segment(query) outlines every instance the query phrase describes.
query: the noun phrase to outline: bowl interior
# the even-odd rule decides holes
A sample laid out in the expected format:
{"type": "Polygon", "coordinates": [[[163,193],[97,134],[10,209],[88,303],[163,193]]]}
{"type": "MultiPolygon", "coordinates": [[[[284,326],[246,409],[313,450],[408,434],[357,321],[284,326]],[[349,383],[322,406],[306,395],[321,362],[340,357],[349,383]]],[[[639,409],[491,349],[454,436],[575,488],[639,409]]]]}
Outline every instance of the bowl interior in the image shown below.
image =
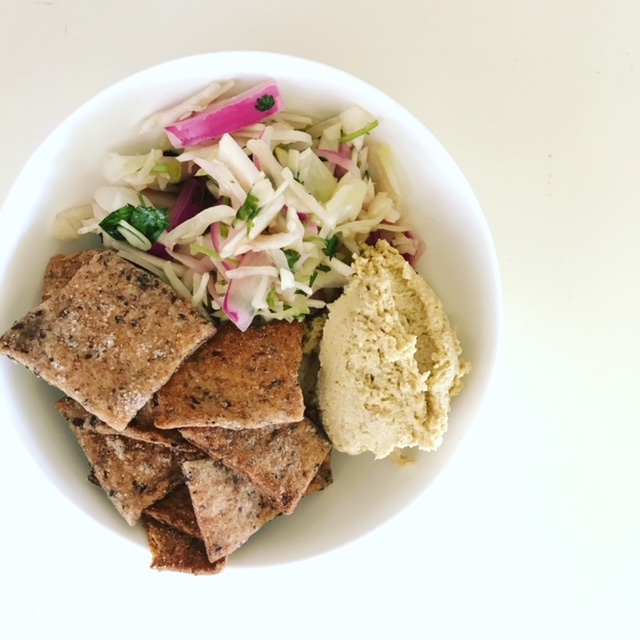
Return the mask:
{"type": "MultiPolygon", "coordinates": [[[[462,394],[454,399],[446,441],[437,452],[420,454],[417,465],[400,469],[387,460],[375,461],[369,456],[334,455],[334,484],[325,491],[306,499],[294,515],[277,519],[262,530],[234,556],[234,564],[251,566],[296,560],[330,550],[373,530],[410,504],[442,470],[469,427],[487,389],[494,366],[501,322],[501,299],[497,261],[487,224],[472,190],[451,157],[423,125],[403,107],[372,86],[344,72],[310,61],[277,54],[253,52],[210,53],[165,63],[129,77],[108,88],[70,115],[42,144],[23,169],[2,207],[2,219],[6,232],[0,236],[0,332],[5,330],[38,301],[44,268],[51,255],[79,250],[80,244],[63,244],[52,238],[52,221],[56,212],[88,201],[96,187],[104,183],[101,170],[104,151],[134,149],[138,124],[151,113],[191,94],[212,80],[234,78],[244,85],[270,77],[278,80],[289,110],[324,115],[358,103],[381,121],[373,136],[391,145],[403,178],[407,205],[413,224],[426,242],[428,250],[418,266],[441,298],[463,344],[464,355],[473,365],[462,394]]],[[[86,481],[88,466],[69,429],[51,404],[62,394],[6,358],[0,360],[0,395],[7,421],[14,425],[30,453],[51,480],[78,508],[115,532],[142,543],[145,535],[140,528],[130,529],[99,490],[86,481]]]]}

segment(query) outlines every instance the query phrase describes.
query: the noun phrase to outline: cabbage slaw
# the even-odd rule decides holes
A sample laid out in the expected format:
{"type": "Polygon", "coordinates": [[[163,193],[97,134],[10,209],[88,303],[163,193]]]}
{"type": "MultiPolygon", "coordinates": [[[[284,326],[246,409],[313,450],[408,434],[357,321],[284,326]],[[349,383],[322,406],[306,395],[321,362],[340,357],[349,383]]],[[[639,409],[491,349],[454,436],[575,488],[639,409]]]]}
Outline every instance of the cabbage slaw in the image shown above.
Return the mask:
{"type": "Polygon", "coordinates": [[[93,232],[100,235],[105,246],[115,249],[121,256],[156,274],[193,303],[205,317],[230,320],[243,331],[256,319],[298,319],[324,307],[339,294],[352,273],[351,263],[363,244],[384,237],[414,265],[423,249],[401,212],[400,191],[388,145],[372,143],[369,135],[379,122],[356,105],[324,120],[287,112],[277,82],[270,80],[228,98],[236,82],[213,83],[183,102],[144,120],[140,130],[161,132],[161,144],[143,153],[128,156],[110,151],[105,158],[104,173],[107,184],[96,189],[92,202],[57,215],[55,233],[60,238],[70,239],[93,232]],[[149,234],[126,212],[143,213],[153,211],[166,223],[149,234]]]}

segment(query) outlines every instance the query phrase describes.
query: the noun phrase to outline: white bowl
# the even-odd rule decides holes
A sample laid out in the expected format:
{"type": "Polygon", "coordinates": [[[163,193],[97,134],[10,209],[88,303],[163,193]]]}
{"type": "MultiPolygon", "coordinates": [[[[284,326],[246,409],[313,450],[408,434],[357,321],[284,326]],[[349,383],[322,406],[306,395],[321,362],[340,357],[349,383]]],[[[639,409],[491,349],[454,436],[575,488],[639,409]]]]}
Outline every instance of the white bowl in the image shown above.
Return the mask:
{"type": "MultiPolygon", "coordinates": [[[[253,537],[233,558],[233,564],[253,566],[296,560],[328,551],[368,533],[410,505],[442,470],[469,428],[490,384],[501,328],[501,291],[496,256],[485,218],[471,188],[451,157],[419,120],[391,98],[360,79],[320,63],[273,53],[253,52],[223,52],[195,56],[161,64],[116,83],[80,107],[49,135],[22,170],[2,207],[3,232],[0,236],[1,333],[38,302],[42,277],[48,259],[56,253],[76,251],[79,246],[60,243],[52,238],[52,221],[56,212],[88,201],[96,187],[104,183],[101,172],[104,151],[130,148],[140,122],[148,115],[192,93],[214,79],[236,79],[248,83],[271,77],[279,81],[288,109],[330,114],[354,103],[365,108],[381,121],[374,137],[390,143],[405,178],[406,197],[415,227],[427,243],[427,252],[418,267],[441,297],[473,368],[460,395],[453,402],[448,433],[438,452],[420,454],[418,464],[408,468],[398,468],[388,460],[376,461],[370,456],[334,455],[334,485],[304,501],[294,515],[277,519],[253,537]]],[[[61,394],[4,357],[0,362],[0,389],[6,409],[5,422],[14,425],[25,445],[51,481],[88,516],[117,533],[144,545],[142,528],[130,529],[103,495],[87,481],[87,464],[69,429],[51,404],[61,394]]]]}

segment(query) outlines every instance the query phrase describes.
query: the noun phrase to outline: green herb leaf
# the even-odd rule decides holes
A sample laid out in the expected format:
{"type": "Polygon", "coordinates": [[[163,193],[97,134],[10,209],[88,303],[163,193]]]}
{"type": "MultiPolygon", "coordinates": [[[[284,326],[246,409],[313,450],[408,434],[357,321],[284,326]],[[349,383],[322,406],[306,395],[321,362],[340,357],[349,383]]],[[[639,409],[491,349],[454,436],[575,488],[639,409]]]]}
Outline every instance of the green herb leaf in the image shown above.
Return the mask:
{"type": "Polygon", "coordinates": [[[313,287],[313,285],[317,277],[318,277],[319,271],[316,269],[311,275],[309,279],[309,287],[313,287]]]}
{"type": "Polygon", "coordinates": [[[330,271],[331,270],[329,266],[328,265],[320,264],[317,266],[317,270],[320,271],[325,272],[325,273],[330,271]]]}
{"type": "Polygon", "coordinates": [[[300,258],[302,254],[292,249],[286,249],[282,252],[286,255],[288,265],[290,270],[293,271],[295,265],[300,258]]]}
{"type": "Polygon", "coordinates": [[[244,202],[237,211],[236,216],[238,220],[246,221],[248,230],[252,229],[254,219],[258,213],[259,209],[259,198],[251,193],[250,192],[244,202]]]}
{"type": "Polygon", "coordinates": [[[337,251],[339,241],[338,236],[334,235],[326,239],[326,245],[324,249],[323,248],[323,253],[330,258],[334,257],[337,251]]]}
{"type": "Polygon", "coordinates": [[[152,243],[156,241],[159,237],[169,226],[169,209],[159,209],[143,205],[135,206],[128,204],[111,213],[102,220],[99,225],[103,230],[116,240],[124,240],[125,238],[118,228],[123,221],[128,223],[148,239],[152,243]]]}
{"type": "Polygon", "coordinates": [[[256,109],[262,112],[266,112],[275,106],[275,100],[273,96],[269,94],[265,94],[257,99],[256,104],[256,109]]]}

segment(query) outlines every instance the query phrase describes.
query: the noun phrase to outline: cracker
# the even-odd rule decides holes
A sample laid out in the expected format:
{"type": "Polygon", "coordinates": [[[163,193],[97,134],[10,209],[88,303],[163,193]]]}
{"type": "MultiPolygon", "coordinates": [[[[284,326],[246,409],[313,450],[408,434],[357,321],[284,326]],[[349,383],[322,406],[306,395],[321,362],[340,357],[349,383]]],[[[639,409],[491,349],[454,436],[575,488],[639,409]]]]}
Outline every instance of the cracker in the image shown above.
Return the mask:
{"type": "Polygon", "coordinates": [[[265,497],[244,478],[211,459],[186,462],[182,465],[197,521],[206,548],[209,561],[214,562],[234,552],[262,527],[279,515],[279,511],[271,505],[265,497]]]}
{"type": "Polygon", "coordinates": [[[94,478],[105,492],[115,507],[130,526],[135,525],[144,510],[167,494],[169,490],[183,480],[181,466],[183,458],[175,454],[173,449],[163,444],[155,444],[126,437],[120,433],[108,434],[102,433],[94,426],[95,418],[89,414],[78,404],[65,399],[56,403],[56,407],[66,419],[85,454],[91,467],[90,477],[94,478]]]}
{"type": "Polygon", "coordinates": [[[191,536],[201,538],[202,536],[196,518],[193,507],[189,490],[185,483],[180,483],[162,498],[146,509],[145,514],[165,524],[191,536]]]}
{"type": "Polygon", "coordinates": [[[190,442],[205,451],[208,455],[246,478],[280,511],[288,514],[293,512],[330,450],[332,445],[310,420],[306,419],[296,423],[237,431],[220,428],[186,428],[179,431],[190,442]]]}
{"type": "Polygon", "coordinates": [[[205,545],[201,539],[189,535],[145,515],[144,520],[148,542],[152,555],[151,568],[161,571],[165,570],[198,575],[210,575],[220,573],[225,567],[227,563],[226,557],[221,558],[212,563],[208,560],[205,545]]]}
{"type": "Polygon", "coordinates": [[[333,478],[331,454],[332,452],[330,451],[321,465],[318,472],[309,485],[305,493],[305,497],[314,493],[322,491],[333,483],[333,478]]]}
{"type": "Polygon", "coordinates": [[[97,433],[108,435],[122,435],[137,440],[166,446],[188,453],[194,451],[194,446],[183,437],[178,430],[161,430],[156,428],[148,422],[147,418],[144,414],[144,407],[124,430],[115,430],[95,416],[86,412],[76,401],[67,396],[56,403],[56,407],[64,415],[71,414],[75,416],[82,415],[86,416],[86,427],[97,433]]]}
{"type": "Polygon", "coordinates": [[[302,353],[302,324],[275,320],[262,326],[251,327],[243,333],[230,323],[224,324],[213,338],[208,341],[189,358],[156,396],[155,425],[160,428],[195,427],[223,427],[229,429],[246,429],[300,421],[303,417],[304,405],[298,375],[302,353]]]}
{"type": "Polygon", "coordinates": [[[46,300],[59,291],[68,283],[79,268],[89,263],[94,256],[102,251],[98,249],[79,252],[67,255],[63,254],[58,254],[52,257],[46,267],[42,288],[42,301],[46,300]]]}
{"type": "Polygon", "coordinates": [[[81,267],[64,287],[29,312],[0,338],[0,352],[19,362],[81,404],[87,410],[115,429],[122,430],[158,389],[170,378],[182,361],[208,338],[215,334],[215,327],[201,316],[191,303],[179,297],[172,289],[158,278],[121,258],[112,251],[102,251],[81,267]]]}

